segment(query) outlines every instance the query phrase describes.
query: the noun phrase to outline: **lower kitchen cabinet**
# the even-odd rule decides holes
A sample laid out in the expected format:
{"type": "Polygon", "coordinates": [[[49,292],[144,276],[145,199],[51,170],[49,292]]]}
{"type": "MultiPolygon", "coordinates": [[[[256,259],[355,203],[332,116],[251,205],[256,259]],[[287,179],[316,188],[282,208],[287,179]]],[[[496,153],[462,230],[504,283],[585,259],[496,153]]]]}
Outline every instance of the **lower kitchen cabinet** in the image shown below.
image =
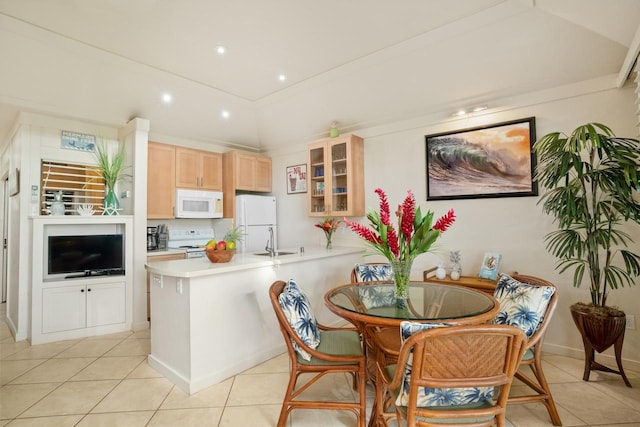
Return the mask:
{"type": "Polygon", "coordinates": [[[125,281],[107,283],[90,283],[46,288],[42,289],[42,334],[125,323],[126,319],[125,306],[125,281]]]}

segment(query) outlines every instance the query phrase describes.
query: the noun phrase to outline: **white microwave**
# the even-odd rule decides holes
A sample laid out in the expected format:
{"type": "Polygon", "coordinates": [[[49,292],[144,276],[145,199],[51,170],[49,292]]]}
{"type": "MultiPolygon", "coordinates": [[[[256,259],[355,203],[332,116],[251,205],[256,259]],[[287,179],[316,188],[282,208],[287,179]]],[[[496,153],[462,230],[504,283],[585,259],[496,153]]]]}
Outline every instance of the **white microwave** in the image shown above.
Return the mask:
{"type": "Polygon", "coordinates": [[[182,189],[176,189],[175,212],[175,218],[223,218],[223,192],[182,189]]]}

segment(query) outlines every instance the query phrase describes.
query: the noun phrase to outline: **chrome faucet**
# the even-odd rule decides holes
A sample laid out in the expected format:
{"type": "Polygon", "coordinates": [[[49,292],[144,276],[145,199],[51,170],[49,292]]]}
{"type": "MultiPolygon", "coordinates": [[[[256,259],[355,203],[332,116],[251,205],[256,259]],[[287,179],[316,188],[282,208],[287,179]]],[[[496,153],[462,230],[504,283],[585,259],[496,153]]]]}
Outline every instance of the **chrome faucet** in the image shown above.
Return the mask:
{"type": "Polygon", "coordinates": [[[268,227],[269,235],[269,239],[266,244],[265,249],[266,253],[267,251],[271,257],[275,257],[275,249],[274,244],[275,246],[274,239],[274,234],[273,227],[269,226],[271,227],[268,227]]]}

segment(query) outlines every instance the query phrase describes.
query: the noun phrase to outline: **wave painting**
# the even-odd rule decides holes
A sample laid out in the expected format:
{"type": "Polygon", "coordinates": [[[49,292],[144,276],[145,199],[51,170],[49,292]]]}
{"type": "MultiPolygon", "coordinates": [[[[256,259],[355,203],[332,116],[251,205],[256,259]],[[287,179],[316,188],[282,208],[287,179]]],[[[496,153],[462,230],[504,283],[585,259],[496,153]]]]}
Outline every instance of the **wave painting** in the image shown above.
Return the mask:
{"type": "Polygon", "coordinates": [[[531,145],[529,127],[529,121],[490,128],[431,137],[427,137],[428,195],[434,197],[498,195],[506,193],[532,193],[531,145]]]}

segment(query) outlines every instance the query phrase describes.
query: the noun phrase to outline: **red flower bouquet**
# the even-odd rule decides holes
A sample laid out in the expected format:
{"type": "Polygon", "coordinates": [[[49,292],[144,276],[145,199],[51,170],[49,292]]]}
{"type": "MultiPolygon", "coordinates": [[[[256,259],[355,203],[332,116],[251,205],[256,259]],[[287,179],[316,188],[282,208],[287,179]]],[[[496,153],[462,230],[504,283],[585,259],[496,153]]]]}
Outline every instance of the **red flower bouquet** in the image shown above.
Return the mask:
{"type": "Polygon", "coordinates": [[[332,243],[331,241],[333,232],[339,227],[340,222],[337,218],[326,217],[319,223],[313,225],[316,227],[322,229],[325,234],[326,240],[326,248],[330,250],[332,243]]]}
{"type": "Polygon", "coordinates": [[[388,259],[393,268],[396,287],[396,296],[400,298],[407,298],[407,288],[412,262],[418,255],[428,252],[441,234],[455,221],[455,215],[453,209],[437,220],[432,227],[433,211],[427,211],[423,216],[420,207],[416,207],[414,194],[409,189],[407,196],[396,212],[397,220],[397,227],[391,223],[389,203],[385,192],[379,188],[375,190],[380,199],[380,207],[379,212],[371,211],[366,215],[370,223],[370,229],[358,223],[344,219],[344,224],[361,237],[369,245],[388,259]]]}

